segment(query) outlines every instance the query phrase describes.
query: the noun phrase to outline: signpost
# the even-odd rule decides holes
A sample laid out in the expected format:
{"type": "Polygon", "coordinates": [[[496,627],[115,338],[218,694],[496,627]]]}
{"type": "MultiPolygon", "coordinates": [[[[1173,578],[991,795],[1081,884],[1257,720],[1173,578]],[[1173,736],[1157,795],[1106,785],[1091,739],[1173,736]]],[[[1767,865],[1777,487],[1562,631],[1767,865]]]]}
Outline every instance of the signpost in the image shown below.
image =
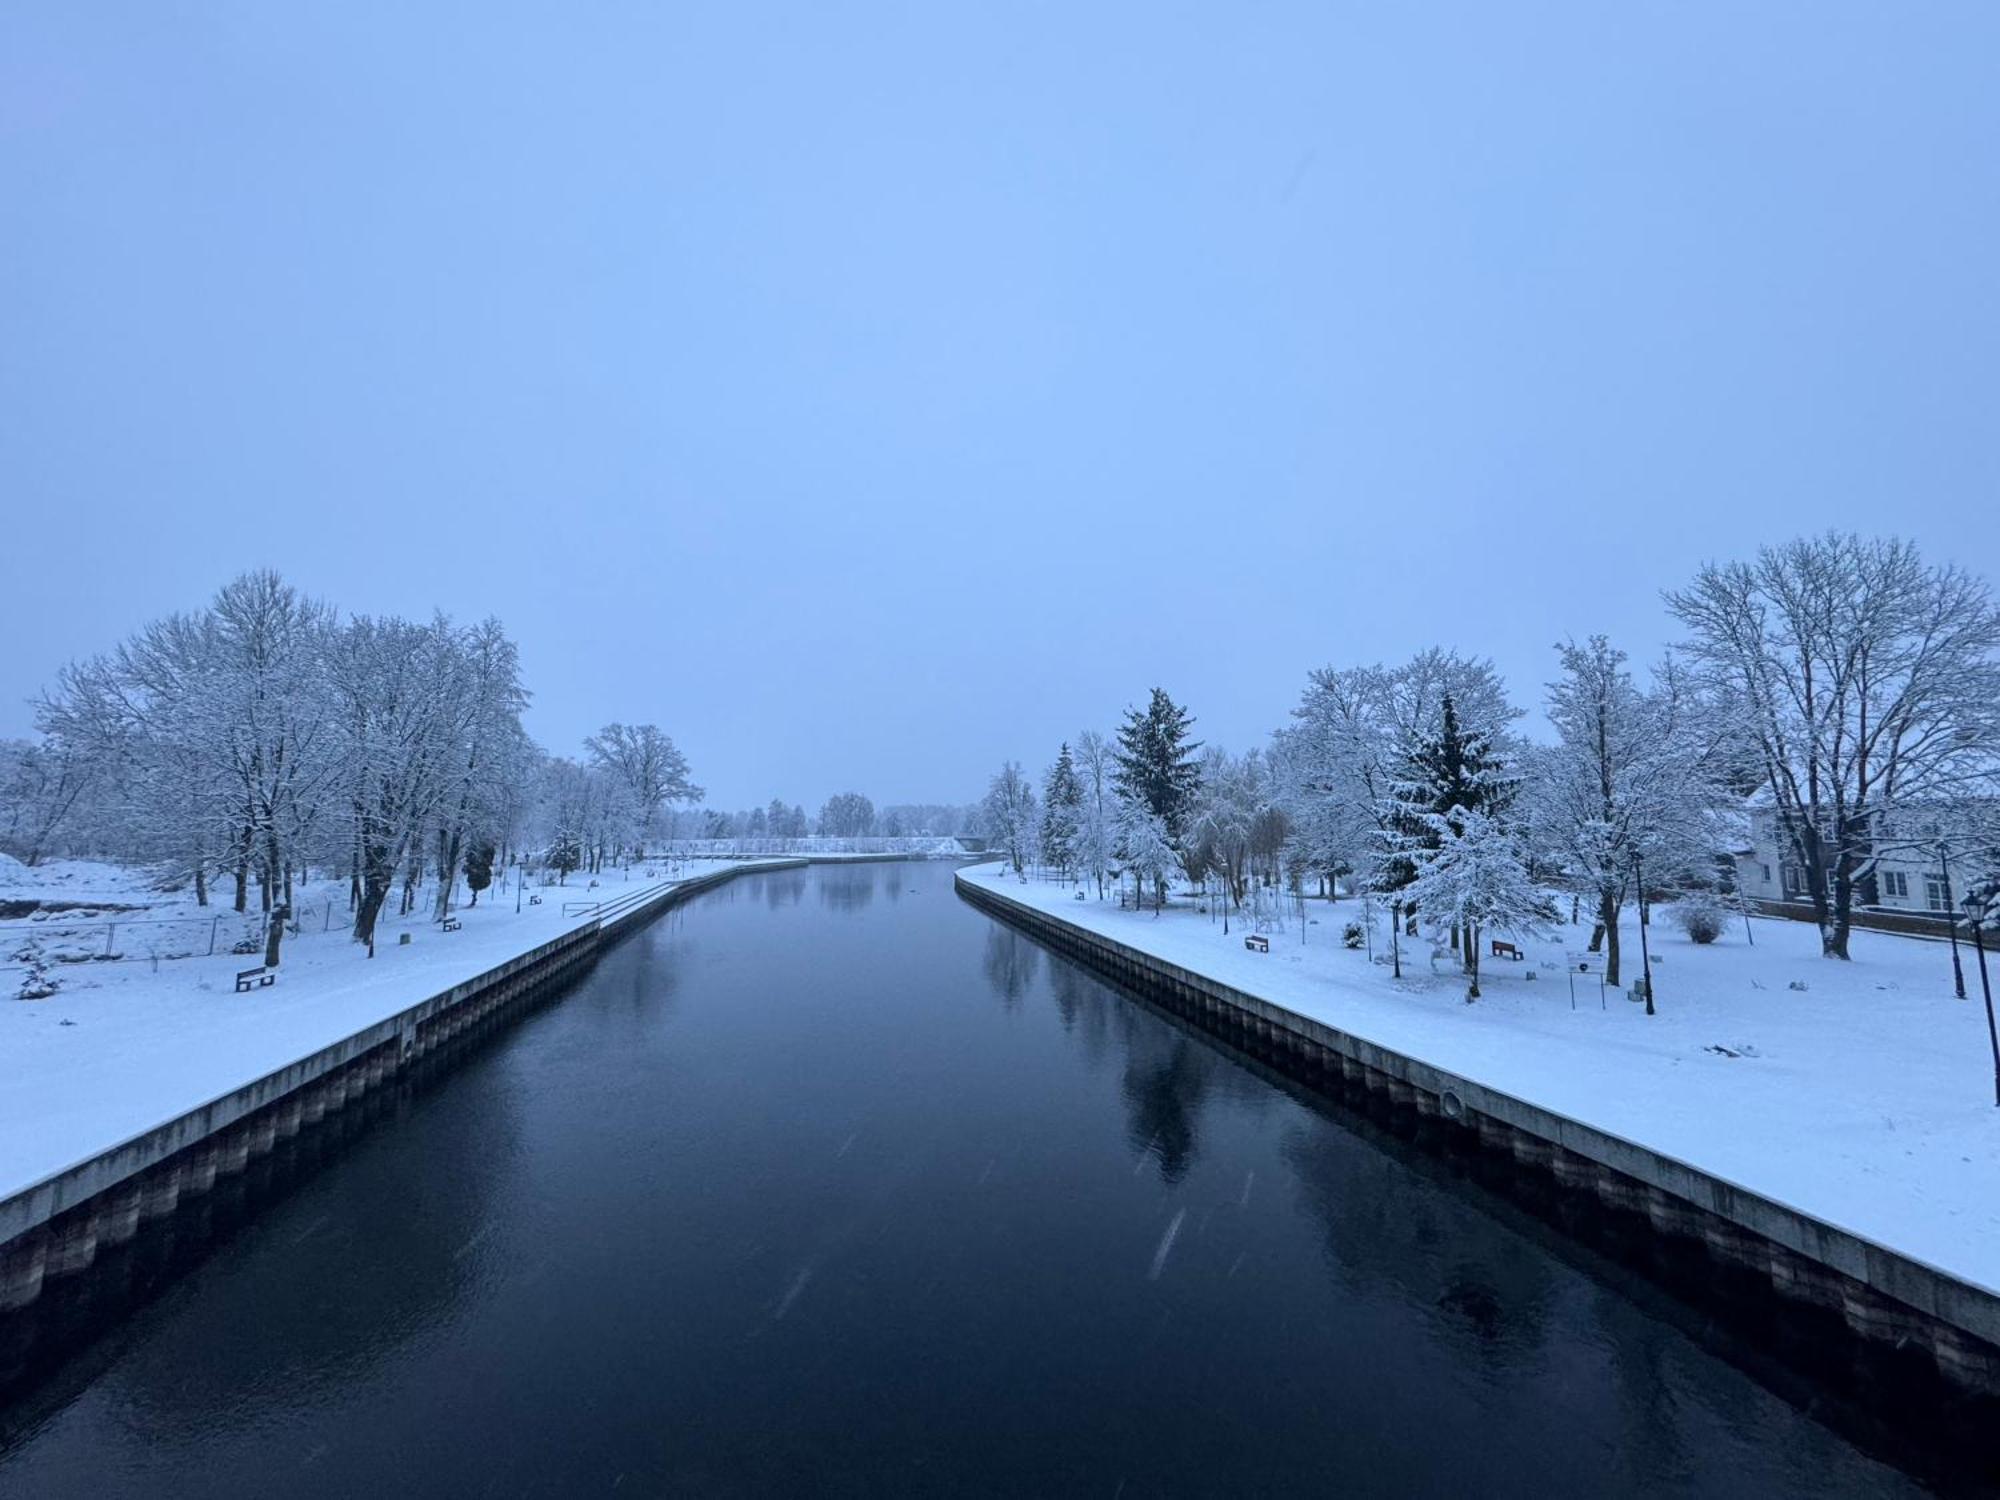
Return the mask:
{"type": "Polygon", "coordinates": [[[1601,1009],[1609,1009],[1605,1002],[1605,982],[1602,966],[1599,962],[1600,955],[1586,950],[1566,952],[1566,965],[1572,1009],[1576,1009],[1574,980],[1577,973],[1596,973],[1599,980],[1601,1009]]]}

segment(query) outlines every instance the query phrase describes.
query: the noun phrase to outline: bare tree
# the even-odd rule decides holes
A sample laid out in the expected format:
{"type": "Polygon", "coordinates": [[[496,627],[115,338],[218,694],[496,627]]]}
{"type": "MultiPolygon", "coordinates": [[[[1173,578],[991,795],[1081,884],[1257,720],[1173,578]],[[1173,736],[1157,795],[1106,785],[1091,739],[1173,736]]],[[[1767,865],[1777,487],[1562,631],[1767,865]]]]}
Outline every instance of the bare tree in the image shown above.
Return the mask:
{"type": "Polygon", "coordinates": [[[1732,702],[1774,806],[1781,835],[1801,870],[1828,956],[1846,958],[1856,884],[1872,878],[1880,820],[1904,805],[1960,799],[1990,776],[2000,744],[2000,620],[1985,584],[1953,565],[1928,567],[1909,542],[1830,533],[1762,550],[1754,563],[1706,564],[1688,589],[1666,595],[1671,610],[1693,633],[1687,649],[1719,695],[1732,702]]]}
{"type": "Polygon", "coordinates": [[[58,834],[96,778],[97,768],[77,744],[62,736],[50,736],[39,744],[26,740],[0,742],[0,849],[12,854],[32,867],[50,852],[58,834]]]}
{"type": "Polygon", "coordinates": [[[637,817],[636,837],[641,850],[651,842],[660,808],[669,804],[700,801],[704,793],[690,781],[688,762],[669,737],[652,724],[629,726],[614,722],[584,741],[592,763],[615,776],[624,788],[637,817]]]}
{"type": "Polygon", "coordinates": [[[1536,748],[1528,759],[1527,809],[1537,849],[1566,872],[1573,889],[1590,896],[1597,910],[1592,949],[1605,944],[1607,983],[1620,983],[1619,918],[1641,860],[1658,871],[1702,865],[1712,852],[1711,816],[1724,797],[1719,775],[1726,763],[1727,740],[1713,715],[1705,713],[1685,674],[1670,662],[1663,664],[1650,691],[1639,688],[1625,667],[1626,656],[1601,635],[1558,646],[1564,675],[1549,685],[1548,716],[1559,736],[1558,744],[1536,748]]]}

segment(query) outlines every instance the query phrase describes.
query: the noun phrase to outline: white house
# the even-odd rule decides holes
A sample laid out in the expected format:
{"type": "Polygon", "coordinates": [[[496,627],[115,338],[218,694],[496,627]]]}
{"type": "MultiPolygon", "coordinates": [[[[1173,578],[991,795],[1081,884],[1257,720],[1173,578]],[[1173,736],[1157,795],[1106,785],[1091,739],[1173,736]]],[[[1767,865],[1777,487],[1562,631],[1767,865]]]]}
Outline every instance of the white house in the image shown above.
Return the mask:
{"type": "MultiPolygon", "coordinates": [[[[1855,881],[1855,909],[1941,916],[1950,911],[1973,879],[1991,870],[2000,858],[2000,807],[1991,799],[1971,799],[1945,808],[1899,809],[1878,816],[1874,867],[1855,881]]],[[[1805,870],[1779,828],[1776,812],[1768,804],[1751,807],[1749,847],[1735,854],[1740,888],[1752,899],[1804,903],[1809,901],[1805,870]]]]}

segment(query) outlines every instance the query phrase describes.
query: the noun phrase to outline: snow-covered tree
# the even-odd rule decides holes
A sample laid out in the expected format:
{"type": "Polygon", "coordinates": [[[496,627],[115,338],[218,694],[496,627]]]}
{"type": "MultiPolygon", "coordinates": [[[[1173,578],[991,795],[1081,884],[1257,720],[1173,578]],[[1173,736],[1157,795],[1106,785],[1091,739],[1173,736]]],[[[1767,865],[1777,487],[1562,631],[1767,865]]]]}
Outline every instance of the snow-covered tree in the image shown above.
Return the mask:
{"type": "Polygon", "coordinates": [[[1036,846],[1039,831],[1035,792],[1016,762],[1006,761],[991,780],[983,806],[987,835],[1006,851],[1014,870],[1024,877],[1036,846]]]}
{"type": "Polygon", "coordinates": [[[1903,806],[1953,800],[1990,786],[2000,748],[2000,617],[1986,584],[1954,565],[1926,566],[1912,543],[1832,533],[1761,550],[1753,563],[1705,564],[1689,588],[1666,595],[1671,610],[1692,633],[1686,649],[1718,697],[1733,706],[1789,851],[1801,868],[1827,956],[1847,958],[1855,887],[1874,870],[1879,819],[1903,806]]]}
{"type": "Polygon", "coordinates": [[[1479,998],[1479,957],[1483,932],[1493,929],[1527,935],[1542,935],[1549,918],[1546,901],[1533,879],[1526,856],[1514,833],[1497,818],[1477,808],[1455,806],[1444,811],[1425,813],[1435,839],[1431,845],[1414,850],[1415,874],[1407,894],[1435,930],[1463,933],[1469,1002],[1479,998]]]}
{"type": "Polygon", "coordinates": [[[824,835],[843,837],[865,836],[872,832],[875,820],[875,808],[870,798],[855,792],[847,792],[832,797],[823,806],[818,820],[819,832],[824,835]]]}
{"type": "Polygon", "coordinates": [[[1201,763],[1201,778],[1182,843],[1184,862],[1192,879],[1211,873],[1220,880],[1222,898],[1233,906],[1240,906],[1247,895],[1250,859],[1257,839],[1260,818],[1268,811],[1269,788],[1262,755],[1254,749],[1240,758],[1212,745],[1205,751],[1201,763]]]}
{"type": "Polygon", "coordinates": [[[1064,742],[1055,761],[1045,774],[1039,845],[1042,859],[1067,880],[1075,869],[1082,813],[1083,794],[1069,745],[1064,742]]]}
{"type": "Polygon", "coordinates": [[[1394,895],[1412,875],[1403,842],[1422,833],[1408,822],[1414,811],[1437,810],[1438,801],[1412,810],[1404,790],[1426,774],[1413,757],[1442,734],[1443,703],[1448,696],[1462,730],[1481,736],[1488,747],[1504,743],[1507,725],[1516,717],[1491,662],[1432,647],[1397,667],[1322,668],[1311,673],[1292,725],[1273,738],[1274,765],[1292,830],[1290,840],[1294,861],[1330,880],[1342,870],[1353,870],[1362,888],[1394,895]]]}
{"type": "Polygon", "coordinates": [[[1128,709],[1117,735],[1115,786],[1122,797],[1142,803],[1165,826],[1169,838],[1177,842],[1199,784],[1200,768],[1196,755],[1201,745],[1189,739],[1193,718],[1160,688],[1153,688],[1146,709],[1128,709]]]}
{"type": "Polygon", "coordinates": [[[1078,736],[1076,760],[1080,794],[1076,855],[1079,868],[1094,878],[1099,899],[1104,899],[1106,878],[1116,855],[1117,840],[1114,784],[1116,769],[1110,744],[1096,731],[1087,730],[1078,736]]]}
{"type": "Polygon", "coordinates": [[[1140,904],[1146,884],[1151,883],[1155,891],[1157,912],[1164,904],[1167,877],[1179,859],[1178,847],[1168,833],[1166,821],[1138,797],[1120,795],[1116,803],[1115,826],[1119,861],[1134,880],[1134,904],[1140,904]]]}
{"type": "Polygon", "coordinates": [[[1601,635],[1557,647],[1563,674],[1548,687],[1547,715],[1559,739],[1531,755],[1526,802],[1536,846],[1595,907],[1594,950],[1603,941],[1607,983],[1620,983],[1619,916],[1642,862],[1658,875],[1707,865],[1714,850],[1715,814],[1727,796],[1720,777],[1726,765],[1726,736],[1672,661],[1663,664],[1650,691],[1637,687],[1625,665],[1626,656],[1601,635]]]}
{"type": "MultiPolygon", "coordinates": [[[[1378,876],[1391,891],[1400,892],[1403,908],[1423,911],[1414,889],[1415,878],[1442,839],[1442,829],[1466,813],[1478,813],[1492,821],[1512,800],[1518,779],[1501,765],[1496,746],[1496,730],[1489,725],[1467,724],[1459,715],[1455,694],[1447,687],[1440,693],[1436,718],[1431,725],[1405,734],[1390,793],[1383,835],[1385,857],[1378,876]]],[[[1460,949],[1468,972],[1477,972],[1476,939],[1458,922],[1448,929],[1453,948],[1460,949]]]]}
{"type": "Polygon", "coordinates": [[[613,722],[583,742],[593,764],[616,778],[637,821],[632,833],[639,851],[652,847],[662,809],[672,804],[700,802],[703,790],[692,783],[688,762],[669,736],[652,723],[630,726],[613,722]]]}
{"type": "Polygon", "coordinates": [[[24,740],[0,741],[0,849],[32,867],[54,850],[57,840],[88,792],[99,779],[100,767],[78,746],[62,736],[50,736],[39,742],[24,740]]]}

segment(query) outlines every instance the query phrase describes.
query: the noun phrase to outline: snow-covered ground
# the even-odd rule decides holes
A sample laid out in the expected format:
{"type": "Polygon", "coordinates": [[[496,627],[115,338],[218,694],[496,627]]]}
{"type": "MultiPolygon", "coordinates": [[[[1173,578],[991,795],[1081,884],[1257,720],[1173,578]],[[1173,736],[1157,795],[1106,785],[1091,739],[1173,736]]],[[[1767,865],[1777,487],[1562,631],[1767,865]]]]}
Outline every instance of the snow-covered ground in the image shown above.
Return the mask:
{"type": "Polygon", "coordinates": [[[591,920],[588,910],[565,915],[565,904],[611,899],[745,862],[713,860],[612,872],[593,890],[588,876],[572,875],[564,887],[527,887],[544,900],[516,911],[516,891],[495,885],[473,906],[455,908],[463,927],[447,934],[429,919],[428,901],[406,918],[383,913],[373,960],[345,936],[345,886],[316,884],[297,893],[303,933],[286,941],[278,983],[239,995],[234,973],[262,961],[227,951],[247,925],[232,912],[225,916],[215,956],[151,959],[149,946],[204,954],[214,911],[196,909],[190,893],[158,894],[142,873],[84,861],[26,871],[13,861],[0,870],[0,900],[80,903],[84,909],[0,923],[0,1038],[0,1196],[8,1196],[591,920]],[[40,935],[47,950],[103,951],[106,914],[120,920],[109,944],[136,959],[52,964],[50,972],[62,982],[53,997],[31,1001],[13,999],[24,971],[8,959],[29,932],[40,935]],[[89,911],[92,903],[129,909],[108,913],[89,911]]]}
{"type": "MultiPolygon", "coordinates": [[[[1596,979],[1578,974],[1573,1010],[1563,955],[1587,945],[1588,930],[1564,929],[1548,940],[1524,942],[1526,961],[1482,963],[1482,1000],[1467,1005],[1463,977],[1423,939],[1404,939],[1404,979],[1340,942],[1343,926],[1362,915],[1359,901],[1308,902],[1309,926],[1271,927],[1268,955],[1245,950],[1246,925],[1233,918],[1229,936],[1185,894],[1161,916],[1076,897],[1070,884],[1015,880],[995,864],[962,872],[1007,896],[1370,1041],[1664,1153],[1984,1287],[2000,1292],[2000,1116],[1974,954],[1964,951],[1970,1001],[1954,999],[1949,951],[1943,943],[1856,931],[1850,963],[1822,958],[1810,924],[1756,919],[1752,946],[1739,916],[1715,945],[1694,945],[1662,909],[1649,926],[1658,1014],[1613,992],[1601,1003],[1596,979]]],[[[1637,924],[1629,915],[1623,932],[1627,982],[1640,972],[1637,924]]],[[[1386,958],[1387,919],[1375,926],[1376,956],[1386,958]]]]}

